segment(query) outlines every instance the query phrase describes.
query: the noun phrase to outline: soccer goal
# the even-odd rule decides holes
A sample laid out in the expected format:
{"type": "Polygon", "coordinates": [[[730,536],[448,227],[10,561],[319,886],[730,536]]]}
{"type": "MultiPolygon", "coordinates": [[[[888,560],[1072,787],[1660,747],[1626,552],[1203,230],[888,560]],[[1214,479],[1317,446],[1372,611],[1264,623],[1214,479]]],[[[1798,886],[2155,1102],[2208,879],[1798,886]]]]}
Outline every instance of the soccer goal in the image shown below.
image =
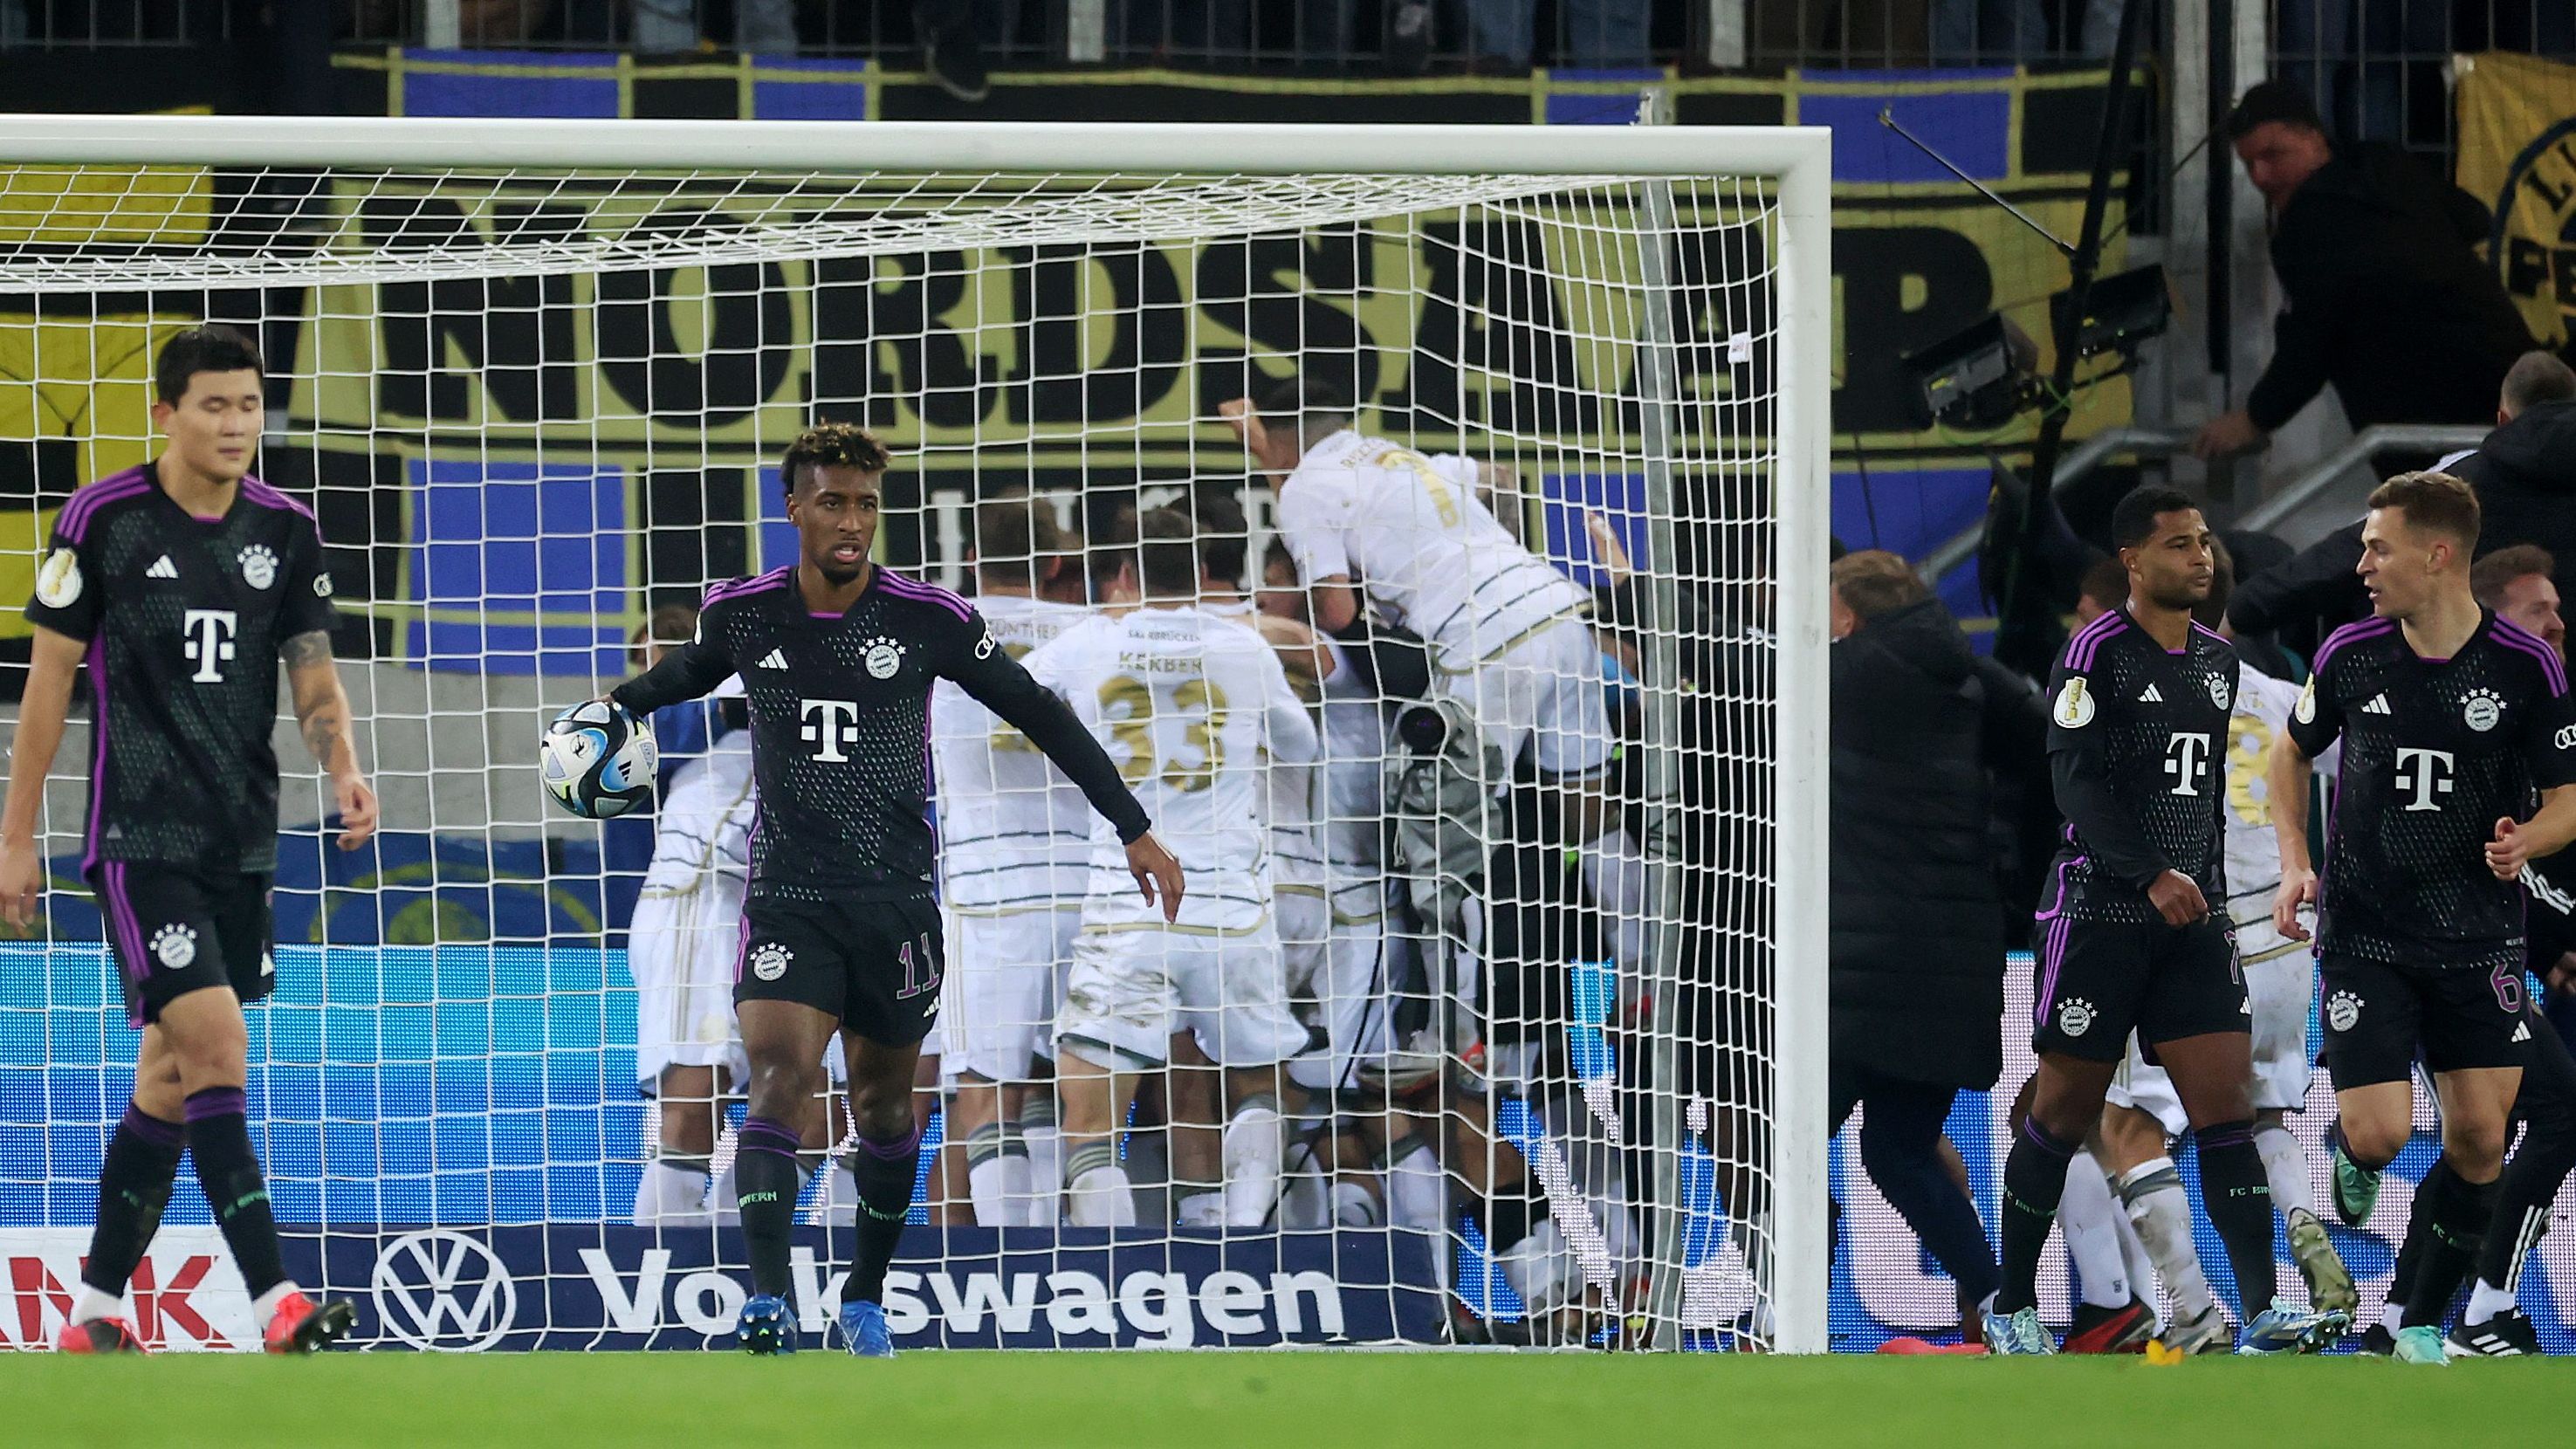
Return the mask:
{"type": "MultiPolygon", "coordinates": [[[[1292,618],[1307,607],[1275,526],[1279,478],[1246,455],[1221,406],[1293,377],[1435,474],[1444,506],[1479,508],[1592,597],[1568,691],[1603,700],[1605,764],[1562,786],[1497,757],[1484,791],[1440,791],[1405,712],[1477,666],[1430,649],[1429,683],[1323,696],[1378,734],[1356,755],[1327,728],[1311,875],[1278,882],[1290,991],[1329,1081],[1280,1087],[1277,1190],[1256,1224],[1171,1228],[1188,1180],[1181,1087],[1147,1092],[1120,1136],[1138,1227],[1058,1227],[1052,1204],[979,1225],[963,1143],[929,1158],[886,1307],[906,1347],[1489,1343],[1824,1350],[1827,1300],[1824,763],[1830,317],[1827,136],[1821,129],[332,120],[87,116],[0,118],[0,596],[26,598],[55,513],[83,486],[154,456],[153,350],[201,319],[249,330],[268,362],[260,474],[316,512],[342,622],[335,638],[385,822],[365,851],[328,848],[330,793],[283,728],[285,840],[276,879],[276,995],[252,1016],[251,1116],[296,1278],[360,1306],[359,1341],[390,1348],[725,1347],[742,1297],[739,1236],[720,1216],[730,1128],[717,1123],[703,1220],[632,1221],[662,1107],[640,1094],[627,929],[655,837],[650,821],[580,822],[550,808],[537,776],[543,721],[630,673],[659,610],[795,557],[777,469],[785,443],[818,418],[864,423],[894,452],[877,557],[963,594],[1013,562],[1078,594],[1116,577],[1122,511],[1215,496],[1244,598],[1292,618]],[[1017,489],[1054,517],[1057,554],[1012,560],[978,550],[979,502],[1017,489]],[[1357,972],[1315,966],[1358,940],[1373,954],[1357,972]]],[[[40,934],[0,944],[0,1246],[17,1292],[0,1343],[45,1343],[64,1313],[135,1051],[79,866],[88,742],[79,708],[42,825],[52,875],[40,934]]],[[[258,1338],[187,1168],[134,1289],[136,1325],[155,1347],[239,1347],[258,1338]]],[[[819,1329],[851,1242],[849,1197],[818,1171],[802,1204],[799,1307],[819,1329]]]]}

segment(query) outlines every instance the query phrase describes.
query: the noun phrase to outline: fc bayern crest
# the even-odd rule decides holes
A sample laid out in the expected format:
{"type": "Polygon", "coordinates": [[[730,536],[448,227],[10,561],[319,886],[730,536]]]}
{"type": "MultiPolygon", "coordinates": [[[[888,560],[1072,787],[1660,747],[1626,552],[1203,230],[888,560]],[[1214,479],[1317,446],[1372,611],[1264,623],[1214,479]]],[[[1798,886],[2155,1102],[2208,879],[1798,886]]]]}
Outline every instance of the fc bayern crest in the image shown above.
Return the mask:
{"type": "Polygon", "coordinates": [[[265,546],[254,544],[243,548],[237,556],[245,582],[254,590],[265,590],[273,586],[277,571],[277,557],[265,546]]]}
{"type": "Polygon", "coordinates": [[[2500,721],[2503,703],[2498,696],[2484,689],[2471,690],[2463,702],[2463,720],[2471,730],[2482,733],[2492,730],[2500,721]]]}
{"type": "Polygon", "coordinates": [[[2208,678],[2208,693],[2214,707],[2222,711],[2230,709],[2232,694],[2229,682],[2224,676],[2213,675],[2208,678]]]}
{"type": "Polygon", "coordinates": [[[2069,1038],[2080,1037],[2087,1033],[2094,1023],[2097,1013],[2093,1004],[2083,998],[2070,998],[2060,1003],[2057,1015],[2057,1022],[2060,1032],[2069,1038]]]}
{"type": "Polygon", "coordinates": [[[869,676],[881,680],[891,678],[901,668],[903,657],[901,647],[891,639],[880,637],[870,641],[864,656],[864,664],[869,676]]]}

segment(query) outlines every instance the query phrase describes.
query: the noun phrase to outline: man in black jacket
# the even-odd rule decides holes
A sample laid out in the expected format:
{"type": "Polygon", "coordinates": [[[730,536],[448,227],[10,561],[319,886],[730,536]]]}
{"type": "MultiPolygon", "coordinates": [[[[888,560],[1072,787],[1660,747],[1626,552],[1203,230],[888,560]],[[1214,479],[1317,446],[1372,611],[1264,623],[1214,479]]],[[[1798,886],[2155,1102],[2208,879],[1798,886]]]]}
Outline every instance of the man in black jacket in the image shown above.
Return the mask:
{"type": "Polygon", "coordinates": [[[2257,447],[2330,382],[2355,432],[2377,423],[2481,423],[2505,371],[2534,343],[2496,274],[2471,248],[2488,229],[2483,208],[2396,147],[2369,142],[2334,148],[2307,96],[2288,84],[2264,81],[2248,91],[2229,118],[2226,132],[2274,216],[2271,261],[2289,305],[2277,318],[2275,355],[2243,405],[2202,428],[2193,451],[2207,459],[2257,447]]]}
{"type": "MultiPolygon", "coordinates": [[[[2576,371],[2552,353],[2533,349],[2514,362],[2498,392],[2494,429],[2475,451],[2446,461],[2445,470],[2469,482],[2478,494],[2482,517],[2478,556],[2519,544],[2539,545],[2560,560],[2555,578],[2561,599],[2576,598],[2576,371]]],[[[2371,604],[2355,569],[2361,554],[2362,520],[2357,519],[2283,563],[2247,577],[2229,603],[2228,623],[2243,638],[2290,630],[2292,643],[2310,647],[2334,628],[2369,615],[2371,604]]]]}
{"type": "Polygon", "coordinates": [[[1958,1285],[1963,1306],[1981,1304],[1998,1284],[1995,1258],[1974,1210],[1943,1170],[1937,1153],[1941,1130],[1957,1090],[1989,1088],[1999,1075],[2004,939],[1988,841],[1988,765],[2035,764],[2045,759],[2046,715],[2028,683],[2004,671],[1983,671],[1959,626],[1901,558],[1875,550],[1850,554],[1833,564],[1831,680],[1831,1101],[1837,1127],[1858,1103],[1866,1109],[1859,1148],[1868,1174],[1958,1285]]]}

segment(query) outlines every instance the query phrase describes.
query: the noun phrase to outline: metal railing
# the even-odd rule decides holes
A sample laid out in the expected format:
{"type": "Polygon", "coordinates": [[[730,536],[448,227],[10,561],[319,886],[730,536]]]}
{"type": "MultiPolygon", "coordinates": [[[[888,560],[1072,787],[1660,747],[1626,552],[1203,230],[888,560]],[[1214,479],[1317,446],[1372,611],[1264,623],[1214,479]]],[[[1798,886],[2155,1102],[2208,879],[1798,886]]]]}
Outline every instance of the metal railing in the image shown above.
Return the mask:
{"type": "Polygon", "coordinates": [[[2442,453],[2479,447],[2491,429],[2476,426],[2380,424],[2372,426],[2313,464],[2240,517],[2239,526],[2256,529],[2274,528],[2327,491],[2349,470],[2391,452],[2442,453]]]}
{"type": "MultiPolygon", "coordinates": [[[[2273,529],[2330,490],[2352,470],[2389,453],[2441,453],[2478,447],[2490,430],[2477,426],[2380,424],[2372,426],[2310,465],[2235,520],[2236,527],[2273,529]]],[[[2059,495],[2116,457],[2169,458],[2188,450],[2197,430],[2186,428],[2119,427],[2096,433],[2071,450],[2059,467],[2052,485],[2052,496],[2059,495]]],[[[1925,579],[1936,583],[1975,555],[1984,532],[1982,524],[1956,534],[1926,556],[1918,571],[1925,579]]]]}

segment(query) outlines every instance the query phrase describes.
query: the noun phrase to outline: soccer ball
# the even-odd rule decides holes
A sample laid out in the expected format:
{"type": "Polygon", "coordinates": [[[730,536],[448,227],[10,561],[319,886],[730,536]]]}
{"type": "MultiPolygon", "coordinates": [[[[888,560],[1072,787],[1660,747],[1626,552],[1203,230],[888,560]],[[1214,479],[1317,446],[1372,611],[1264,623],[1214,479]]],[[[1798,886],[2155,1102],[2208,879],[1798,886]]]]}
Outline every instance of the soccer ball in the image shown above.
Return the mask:
{"type": "Polygon", "coordinates": [[[634,810],[650,798],[658,764],[658,750],[648,723],[613,701],[593,700],[576,706],[559,715],[548,728],[541,742],[541,774],[548,793],[571,814],[589,819],[610,819],[634,810]]]}

